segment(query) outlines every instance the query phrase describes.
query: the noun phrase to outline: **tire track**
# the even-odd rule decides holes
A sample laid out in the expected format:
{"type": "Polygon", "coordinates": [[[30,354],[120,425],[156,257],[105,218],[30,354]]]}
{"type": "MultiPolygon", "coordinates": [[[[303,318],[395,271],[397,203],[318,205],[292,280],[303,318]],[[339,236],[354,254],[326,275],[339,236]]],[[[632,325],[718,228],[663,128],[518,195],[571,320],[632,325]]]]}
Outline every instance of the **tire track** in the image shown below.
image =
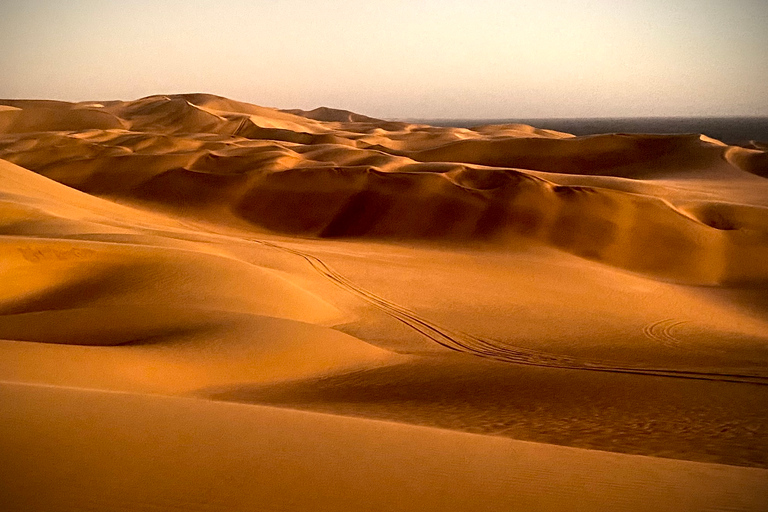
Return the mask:
{"type": "MultiPolygon", "coordinates": [[[[319,258],[308,253],[267,241],[255,239],[246,239],[254,243],[298,256],[312,266],[314,270],[338,286],[355,295],[438,344],[448,349],[498,361],[540,367],[633,374],[662,377],[728,382],[761,385],[768,385],[768,377],[758,375],[738,374],[665,368],[655,368],[624,364],[608,361],[576,358],[507,345],[489,338],[485,338],[445,328],[433,323],[409,309],[375,294],[358,286],[331,268],[319,258]]],[[[663,343],[680,343],[672,334],[672,329],[686,322],[667,319],[646,326],[643,331],[648,337],[663,343]]]]}
{"type": "Polygon", "coordinates": [[[642,330],[644,335],[648,338],[669,347],[679,347],[682,342],[674,336],[674,330],[681,325],[688,323],[688,321],[672,319],[665,319],[646,325],[642,330]]]}

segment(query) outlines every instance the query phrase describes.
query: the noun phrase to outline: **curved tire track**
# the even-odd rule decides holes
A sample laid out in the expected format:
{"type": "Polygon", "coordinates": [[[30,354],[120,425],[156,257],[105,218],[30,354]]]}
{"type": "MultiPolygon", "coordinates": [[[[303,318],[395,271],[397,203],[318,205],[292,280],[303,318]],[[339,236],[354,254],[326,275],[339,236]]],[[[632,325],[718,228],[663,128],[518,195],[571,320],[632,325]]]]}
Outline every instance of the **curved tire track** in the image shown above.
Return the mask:
{"type": "MultiPolygon", "coordinates": [[[[316,256],[271,242],[255,239],[247,239],[251,242],[295,255],[304,259],[319,273],[340,287],[358,296],[367,302],[445,348],[503,362],[542,367],[644,375],[651,376],[729,382],[760,385],[768,385],[768,377],[759,375],[737,374],[665,368],[653,368],[599,360],[584,359],[554,354],[502,344],[494,340],[444,328],[435,324],[404,307],[388,300],[358,286],[331,268],[316,256]]],[[[685,322],[668,319],[648,325],[644,330],[647,336],[663,343],[678,343],[672,333],[673,329],[685,322]]]]}
{"type": "Polygon", "coordinates": [[[643,329],[643,334],[648,338],[670,347],[679,347],[681,342],[674,334],[675,329],[684,324],[689,323],[688,321],[682,320],[673,319],[665,319],[646,325],[643,329]]]}

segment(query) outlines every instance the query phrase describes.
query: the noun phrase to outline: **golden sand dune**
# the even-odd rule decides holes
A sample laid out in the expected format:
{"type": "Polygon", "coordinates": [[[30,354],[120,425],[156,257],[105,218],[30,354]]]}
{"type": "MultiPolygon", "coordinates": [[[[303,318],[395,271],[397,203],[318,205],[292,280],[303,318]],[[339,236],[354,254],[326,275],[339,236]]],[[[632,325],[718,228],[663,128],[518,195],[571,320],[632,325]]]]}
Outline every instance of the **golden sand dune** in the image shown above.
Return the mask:
{"type": "Polygon", "coordinates": [[[301,113],[327,122],[205,95],[154,96],[132,102],[107,102],[104,107],[11,101],[4,115],[15,116],[0,144],[0,157],[85,192],[126,201],[147,201],[194,217],[222,221],[246,221],[256,228],[284,234],[315,237],[432,240],[472,244],[481,242],[504,248],[521,237],[616,266],[688,284],[726,284],[762,282],[768,277],[768,254],[763,241],[768,230],[764,215],[768,186],[759,176],[767,172],[765,152],[731,147],[697,136],[614,135],[575,137],[514,125],[467,130],[383,122],[328,109],[301,113]]]}
{"type": "Polygon", "coordinates": [[[19,510],[205,510],[220,511],[245,510],[328,511],[369,509],[415,511],[431,510],[580,511],[610,510],[627,511],[732,510],[760,510],[766,499],[764,471],[588,451],[374,421],[180,398],[96,392],[73,389],[16,386],[0,388],[0,400],[12,400],[0,428],[0,446],[12,462],[0,467],[2,477],[29,483],[6,490],[4,504],[19,510]],[[45,493],[29,493],[28,488],[46,481],[45,493]]]}
{"type": "Polygon", "coordinates": [[[18,510],[144,509],[277,510],[648,510],[760,510],[768,500],[768,206],[767,155],[762,149],[731,147],[703,135],[609,135],[581,137],[520,125],[445,128],[386,121],[335,109],[280,111],[205,94],[184,94],[120,101],[70,103],[38,100],[0,100],[0,394],[6,414],[0,428],[3,493],[18,510]]]}

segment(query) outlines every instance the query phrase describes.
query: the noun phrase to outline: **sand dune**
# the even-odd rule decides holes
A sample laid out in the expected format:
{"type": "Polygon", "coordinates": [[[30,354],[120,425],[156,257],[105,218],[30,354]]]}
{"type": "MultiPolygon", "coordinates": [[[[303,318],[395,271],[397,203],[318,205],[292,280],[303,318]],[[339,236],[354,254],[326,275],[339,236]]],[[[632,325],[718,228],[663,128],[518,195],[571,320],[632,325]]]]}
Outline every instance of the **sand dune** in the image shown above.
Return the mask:
{"type": "Polygon", "coordinates": [[[521,125],[444,128],[380,120],[333,108],[281,111],[206,94],[180,94],[121,101],[0,100],[0,377],[5,420],[0,426],[3,493],[17,510],[145,509],[302,510],[386,509],[390,510],[761,510],[768,499],[768,263],[768,158],[761,148],[732,147],[703,135],[607,135],[582,137],[521,125]]]}
{"type": "Polygon", "coordinates": [[[401,510],[406,511],[457,510],[577,510],[658,511],[760,509],[767,498],[764,471],[613,454],[544,445],[379,422],[178,398],[109,393],[57,388],[2,386],[0,398],[13,400],[0,427],[0,446],[13,463],[0,468],[3,478],[27,483],[7,490],[4,503],[14,509],[55,510],[174,510],[401,510]],[[49,483],[44,493],[28,492],[42,483],[49,483]],[[94,481],[101,482],[97,492],[84,494],[94,481]],[[94,429],[104,436],[89,435],[94,429]]]}
{"type": "Polygon", "coordinates": [[[283,110],[283,112],[297,115],[311,119],[327,122],[362,122],[383,123],[384,121],[345,110],[328,108],[329,107],[319,107],[309,111],[305,111],[300,109],[291,109],[283,110]]]}
{"type": "Polygon", "coordinates": [[[705,137],[620,135],[572,137],[513,124],[468,130],[379,122],[371,118],[353,120],[329,109],[297,113],[334,122],[330,123],[205,95],[155,96],[132,102],[110,103],[102,109],[63,104],[39,106],[33,102],[4,102],[16,108],[2,114],[27,119],[24,123],[13,122],[5,130],[0,156],[79,190],[125,201],[148,201],[199,218],[233,222],[244,221],[271,232],[302,236],[407,240],[435,240],[471,244],[483,241],[504,248],[520,237],[623,268],[687,284],[741,284],[764,281],[768,275],[768,259],[763,240],[768,229],[762,209],[766,207],[765,152],[729,147],[705,137]],[[87,116],[101,116],[117,124],[102,127],[101,118],[87,116]],[[715,186],[728,189],[719,194],[712,191],[715,186]]]}

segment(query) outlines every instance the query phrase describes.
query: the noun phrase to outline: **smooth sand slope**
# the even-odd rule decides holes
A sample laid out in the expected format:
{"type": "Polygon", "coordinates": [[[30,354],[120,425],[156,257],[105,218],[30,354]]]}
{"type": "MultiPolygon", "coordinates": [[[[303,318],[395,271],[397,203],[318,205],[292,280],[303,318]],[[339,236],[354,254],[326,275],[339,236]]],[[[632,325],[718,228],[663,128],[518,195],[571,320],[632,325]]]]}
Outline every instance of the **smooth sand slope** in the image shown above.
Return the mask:
{"type": "Polygon", "coordinates": [[[179,398],[40,387],[9,386],[0,388],[0,397],[9,403],[0,432],[0,446],[10,462],[0,468],[3,479],[17,484],[4,493],[4,506],[24,510],[287,510],[291,511],[380,510],[502,510],[509,511],[554,510],[586,511],[601,510],[709,510],[760,509],[767,498],[764,470],[620,455],[387,423],[251,406],[179,398]]]}
{"type": "Polygon", "coordinates": [[[0,100],[0,373],[2,489],[12,510],[360,510],[765,510],[768,492],[768,160],[761,150],[726,146],[703,135],[614,135],[579,137],[515,124],[461,129],[389,122],[335,109],[280,111],[200,93],[75,104],[33,100],[0,100]]]}

